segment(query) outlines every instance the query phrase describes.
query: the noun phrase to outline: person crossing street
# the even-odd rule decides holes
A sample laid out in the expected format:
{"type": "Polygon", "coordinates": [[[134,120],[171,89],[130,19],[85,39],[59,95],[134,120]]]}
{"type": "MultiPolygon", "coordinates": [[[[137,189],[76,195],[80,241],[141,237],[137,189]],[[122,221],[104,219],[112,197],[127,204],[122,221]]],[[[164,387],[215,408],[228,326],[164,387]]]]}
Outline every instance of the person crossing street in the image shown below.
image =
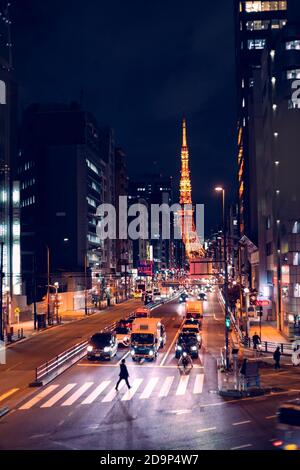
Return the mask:
{"type": "Polygon", "coordinates": [[[116,385],[115,390],[118,391],[118,389],[119,385],[122,380],[125,380],[128,389],[131,389],[131,387],[128,380],[129,375],[127,367],[125,363],[125,359],[121,360],[120,369],[119,379],[116,385]]]}

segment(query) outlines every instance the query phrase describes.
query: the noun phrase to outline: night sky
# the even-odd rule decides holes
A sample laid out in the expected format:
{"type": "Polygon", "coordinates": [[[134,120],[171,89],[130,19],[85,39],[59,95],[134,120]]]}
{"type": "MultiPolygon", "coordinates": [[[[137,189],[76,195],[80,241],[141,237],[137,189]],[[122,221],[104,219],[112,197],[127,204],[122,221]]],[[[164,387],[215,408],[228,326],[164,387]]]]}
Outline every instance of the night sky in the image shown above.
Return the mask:
{"type": "Polygon", "coordinates": [[[124,148],[128,156],[129,172],[131,177],[147,171],[173,176],[177,184],[180,166],[181,122],[183,114],[187,117],[194,202],[206,204],[206,232],[218,225],[221,217],[221,202],[213,192],[214,184],[225,183],[234,197],[235,191],[235,86],[233,0],[198,1],[154,0],[12,0],[12,14],[13,54],[15,73],[20,86],[20,103],[22,108],[32,102],[69,102],[80,99],[82,89],[84,107],[95,114],[100,124],[109,125],[115,129],[116,143],[124,148]]]}

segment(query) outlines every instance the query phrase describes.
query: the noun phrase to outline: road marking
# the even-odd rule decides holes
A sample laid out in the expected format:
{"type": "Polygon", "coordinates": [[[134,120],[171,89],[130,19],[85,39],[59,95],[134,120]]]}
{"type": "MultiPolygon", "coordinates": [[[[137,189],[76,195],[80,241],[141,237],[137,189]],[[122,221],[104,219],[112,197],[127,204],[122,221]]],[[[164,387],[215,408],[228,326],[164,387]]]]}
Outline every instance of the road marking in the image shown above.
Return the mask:
{"type": "Polygon", "coordinates": [[[117,366],[119,366],[121,364],[122,360],[127,358],[130,353],[130,350],[126,352],[118,362],[116,365],[117,366]]]}
{"type": "Polygon", "coordinates": [[[121,400],[122,401],[127,401],[131,400],[137,391],[139,387],[143,381],[143,379],[135,379],[131,387],[131,389],[127,390],[127,391],[123,396],[121,400]]]}
{"type": "Polygon", "coordinates": [[[174,380],[174,376],[167,376],[164,381],[160,391],[159,393],[159,397],[164,397],[168,396],[170,389],[174,380]]]}
{"type": "Polygon", "coordinates": [[[206,428],[198,430],[197,429],[197,433],[199,433],[211,431],[216,430],[216,427],[212,427],[210,428],[206,428]]]}
{"type": "MultiPolygon", "coordinates": [[[[77,366],[82,367],[110,367],[114,368],[118,367],[118,364],[93,364],[83,363],[81,364],[77,364],[77,366]]],[[[178,365],[168,365],[154,364],[146,363],[146,367],[149,368],[161,368],[168,369],[166,368],[174,369],[178,369],[178,365]]],[[[204,369],[204,366],[202,366],[195,364],[194,366],[193,364],[193,369],[204,369]]],[[[135,365],[128,365],[127,368],[129,369],[137,366],[135,365]]]]}
{"type": "Polygon", "coordinates": [[[107,387],[111,382],[110,380],[106,380],[108,381],[104,381],[98,386],[96,388],[85,400],[83,400],[81,404],[90,404],[95,401],[95,400],[107,387]]]}
{"type": "Polygon", "coordinates": [[[252,444],[245,444],[245,445],[234,447],[229,450],[238,450],[240,449],[252,447],[252,444]]]}
{"type": "Polygon", "coordinates": [[[76,383],[70,383],[72,384],[67,384],[64,388],[55,394],[55,395],[42,405],[41,404],[41,408],[49,408],[51,407],[59,400],[64,396],[72,389],[76,386],[76,383]]]}
{"type": "Polygon", "coordinates": [[[181,396],[185,394],[187,387],[189,379],[189,375],[185,375],[187,376],[182,376],[179,383],[178,387],[176,391],[176,396],[181,396]]]}
{"type": "Polygon", "coordinates": [[[151,378],[141,395],[140,398],[141,399],[146,399],[150,397],[159,379],[158,377],[153,377],[155,378],[151,378]]]}
{"type": "Polygon", "coordinates": [[[231,424],[234,426],[238,426],[240,425],[247,424],[251,423],[251,420],[247,420],[245,421],[238,422],[231,424]]]}
{"type": "Polygon", "coordinates": [[[90,388],[94,383],[95,382],[87,382],[84,384],[74,393],[64,402],[60,405],[63,406],[71,406],[76,400],[82,396],[84,392],[90,388]]]}
{"type": "Polygon", "coordinates": [[[201,394],[203,390],[204,376],[204,374],[197,374],[195,378],[194,388],[193,390],[193,394],[201,394]]]}
{"type": "MultiPolygon", "coordinates": [[[[118,391],[115,390],[115,387],[113,387],[103,399],[101,402],[104,403],[110,402],[118,395],[118,391]]],[[[123,380],[119,385],[118,389],[120,390],[121,389],[124,387],[125,383],[123,380]]]]}
{"type": "Polygon", "coordinates": [[[12,389],[11,389],[5,393],[0,396],[0,402],[5,400],[5,399],[9,397],[15,393],[20,389],[18,388],[14,388],[12,389]]]}
{"type": "Polygon", "coordinates": [[[29,409],[41,400],[47,396],[59,386],[58,384],[54,385],[51,385],[39,393],[33,398],[27,402],[19,408],[21,410],[25,410],[29,409]]]}
{"type": "Polygon", "coordinates": [[[278,418],[277,417],[277,415],[273,415],[265,417],[265,419],[269,419],[267,420],[272,419],[278,418]]]}
{"type": "Polygon", "coordinates": [[[172,342],[165,355],[165,356],[161,362],[161,364],[159,365],[163,366],[166,361],[167,358],[172,348],[173,347],[178,336],[180,331],[181,331],[182,326],[184,323],[184,319],[183,319],[176,333],[172,342]]]}

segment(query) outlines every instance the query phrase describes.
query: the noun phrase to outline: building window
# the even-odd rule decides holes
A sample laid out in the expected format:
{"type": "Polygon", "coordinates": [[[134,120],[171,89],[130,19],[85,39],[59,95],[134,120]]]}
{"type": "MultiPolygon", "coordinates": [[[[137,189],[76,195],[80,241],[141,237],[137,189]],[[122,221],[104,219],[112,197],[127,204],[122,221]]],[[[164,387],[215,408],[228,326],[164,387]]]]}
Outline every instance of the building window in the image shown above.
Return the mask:
{"type": "Polygon", "coordinates": [[[294,41],[290,41],[286,42],[286,50],[300,50],[300,40],[292,40],[294,41]]]}
{"type": "Polygon", "coordinates": [[[263,21],[259,20],[260,21],[247,21],[246,23],[246,27],[248,31],[265,30],[269,29],[270,23],[270,21],[268,20],[263,21]]]}
{"type": "Polygon", "coordinates": [[[271,11],[286,10],[287,8],[287,1],[246,1],[245,6],[245,11],[249,13],[256,12],[267,11],[271,11]]]}
{"type": "Polygon", "coordinates": [[[299,298],[300,296],[300,285],[299,283],[295,283],[297,284],[294,284],[294,297],[299,298]]]}
{"type": "Polygon", "coordinates": [[[269,284],[273,284],[273,271],[269,270],[267,270],[267,283],[269,284]]]}
{"type": "Polygon", "coordinates": [[[86,159],[86,161],[88,168],[89,168],[95,173],[98,175],[99,175],[99,173],[98,169],[90,160],[86,159]]]}
{"type": "Polygon", "coordinates": [[[300,252],[296,252],[294,253],[293,254],[293,265],[295,266],[299,266],[300,264],[300,252]]]}
{"type": "Polygon", "coordinates": [[[292,80],[296,79],[300,79],[300,69],[290,69],[292,70],[287,70],[287,78],[288,80],[292,79],[292,80]]]}
{"type": "Polygon", "coordinates": [[[6,85],[4,81],[2,80],[0,80],[0,104],[5,105],[6,103],[6,85]]]}
{"type": "Polygon", "coordinates": [[[259,50],[264,48],[266,43],[266,39],[252,39],[248,40],[248,49],[251,50],[259,50]]]}
{"type": "Polygon", "coordinates": [[[295,234],[300,234],[300,221],[295,221],[293,225],[292,233],[295,234]]]}
{"type": "Polygon", "coordinates": [[[267,230],[271,229],[271,218],[269,215],[266,219],[266,228],[267,230]]]}
{"type": "Polygon", "coordinates": [[[87,201],[90,206],[91,204],[91,206],[96,208],[97,206],[97,204],[95,200],[87,196],[87,201]]]}
{"type": "Polygon", "coordinates": [[[91,185],[92,189],[99,193],[101,193],[101,189],[99,185],[94,182],[92,182],[91,185]]]}

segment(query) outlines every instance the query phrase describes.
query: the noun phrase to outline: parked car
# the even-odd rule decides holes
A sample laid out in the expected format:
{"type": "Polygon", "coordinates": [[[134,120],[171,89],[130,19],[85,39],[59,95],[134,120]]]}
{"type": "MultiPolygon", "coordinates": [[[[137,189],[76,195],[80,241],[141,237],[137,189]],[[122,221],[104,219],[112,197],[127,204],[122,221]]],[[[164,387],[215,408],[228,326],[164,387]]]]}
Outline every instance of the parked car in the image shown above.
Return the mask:
{"type": "Polygon", "coordinates": [[[98,359],[110,359],[114,357],[117,353],[118,345],[117,336],[113,333],[95,333],[90,339],[87,348],[87,357],[89,360],[98,359]]]}

